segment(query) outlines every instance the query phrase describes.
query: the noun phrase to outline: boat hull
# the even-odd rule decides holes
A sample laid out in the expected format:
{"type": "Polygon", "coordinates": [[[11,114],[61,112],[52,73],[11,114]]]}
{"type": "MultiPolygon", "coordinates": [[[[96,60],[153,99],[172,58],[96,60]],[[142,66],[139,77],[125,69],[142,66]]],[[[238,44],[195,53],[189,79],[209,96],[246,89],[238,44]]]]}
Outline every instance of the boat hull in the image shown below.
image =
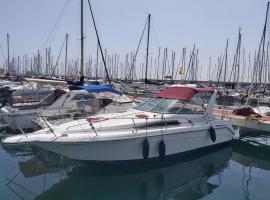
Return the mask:
{"type": "Polygon", "coordinates": [[[233,135],[231,129],[225,126],[219,128],[215,128],[216,140],[212,141],[208,129],[200,130],[193,130],[191,129],[174,132],[173,129],[162,136],[162,133],[158,132],[154,134],[146,136],[137,136],[129,138],[120,139],[95,141],[96,140],[75,142],[56,141],[39,141],[33,143],[36,145],[72,159],[78,160],[100,162],[118,162],[136,160],[158,159],[157,158],[163,159],[170,156],[201,149],[206,147],[217,146],[215,145],[226,143],[232,140],[233,135]],[[162,152],[160,148],[162,148],[160,144],[163,139],[165,148],[163,150],[166,156],[162,156],[160,152],[162,152]],[[147,138],[149,149],[143,144],[147,138]],[[149,152],[147,157],[144,155],[144,151],[149,152]]]}

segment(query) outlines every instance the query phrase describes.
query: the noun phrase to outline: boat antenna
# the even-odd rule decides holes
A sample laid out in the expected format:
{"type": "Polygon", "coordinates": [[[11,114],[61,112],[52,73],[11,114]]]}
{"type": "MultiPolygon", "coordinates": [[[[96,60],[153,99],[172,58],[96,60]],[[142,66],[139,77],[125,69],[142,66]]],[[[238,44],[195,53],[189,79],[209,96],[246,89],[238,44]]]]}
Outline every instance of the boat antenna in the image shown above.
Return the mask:
{"type": "MultiPolygon", "coordinates": [[[[112,87],[111,82],[111,80],[108,72],[106,63],[104,55],[102,49],[99,36],[96,25],[92,9],[90,2],[90,0],[88,0],[89,7],[90,11],[94,26],[96,35],[97,37],[98,42],[98,46],[99,48],[101,53],[102,59],[105,69],[106,74],[106,78],[108,79],[110,87],[111,85],[112,87]]],[[[80,0],[82,1],[84,0],[80,0]]]]}

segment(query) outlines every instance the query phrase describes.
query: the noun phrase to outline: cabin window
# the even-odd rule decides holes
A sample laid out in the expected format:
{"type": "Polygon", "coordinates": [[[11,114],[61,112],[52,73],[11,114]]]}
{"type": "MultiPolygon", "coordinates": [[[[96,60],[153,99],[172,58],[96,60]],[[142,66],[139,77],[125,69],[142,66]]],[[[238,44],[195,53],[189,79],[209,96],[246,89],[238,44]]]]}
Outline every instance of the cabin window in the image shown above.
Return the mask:
{"type": "Polygon", "coordinates": [[[183,105],[179,100],[167,99],[162,99],[162,101],[155,106],[150,109],[151,112],[155,112],[160,113],[160,112],[171,113],[171,108],[175,107],[178,103],[181,108],[183,105]]]}
{"type": "Polygon", "coordinates": [[[147,111],[149,110],[156,105],[161,101],[164,99],[160,98],[150,98],[148,99],[147,99],[143,102],[137,106],[136,105],[135,109],[143,111],[147,111]]]}
{"type": "Polygon", "coordinates": [[[134,108],[139,110],[142,109],[149,101],[153,100],[150,98],[145,99],[143,102],[142,102],[138,104],[138,105],[134,108]]]}
{"type": "Polygon", "coordinates": [[[93,98],[94,96],[91,94],[77,94],[71,99],[75,101],[76,100],[88,100],[93,98]]]}
{"type": "Polygon", "coordinates": [[[158,98],[148,99],[143,102],[133,109],[150,112],[159,113],[178,114],[200,114],[204,112],[203,101],[204,100],[200,100],[198,97],[189,101],[185,101],[173,99],[158,98]]]}
{"type": "Polygon", "coordinates": [[[190,102],[192,102],[194,104],[198,105],[207,104],[209,101],[212,95],[211,93],[198,93],[194,95],[190,102]]]}

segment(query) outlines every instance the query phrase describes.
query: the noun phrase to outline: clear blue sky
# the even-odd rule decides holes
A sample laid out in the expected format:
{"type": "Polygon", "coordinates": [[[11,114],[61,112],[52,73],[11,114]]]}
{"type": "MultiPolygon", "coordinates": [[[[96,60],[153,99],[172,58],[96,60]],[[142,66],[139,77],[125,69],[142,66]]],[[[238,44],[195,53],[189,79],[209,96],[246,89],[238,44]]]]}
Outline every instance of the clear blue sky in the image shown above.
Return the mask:
{"type": "MultiPolygon", "coordinates": [[[[91,0],[95,15],[103,47],[108,49],[110,53],[118,53],[124,56],[125,53],[135,51],[140,35],[148,13],[152,13],[151,52],[156,53],[159,46],[166,47],[173,49],[180,53],[181,49],[186,46],[190,52],[195,42],[200,52],[200,60],[203,65],[208,65],[209,56],[212,56],[214,60],[224,51],[226,39],[230,40],[229,48],[231,59],[236,47],[238,28],[242,26],[243,42],[243,46],[247,52],[253,52],[257,49],[261,35],[264,21],[267,1],[263,0],[91,0]]],[[[10,33],[11,45],[11,54],[15,56],[26,54],[33,55],[37,50],[41,50],[56,20],[66,1],[67,0],[0,0],[0,43],[5,52],[6,48],[6,33],[10,33]]],[[[54,54],[57,54],[64,38],[65,33],[69,33],[70,37],[70,44],[69,53],[70,57],[75,57],[79,56],[80,21],[80,0],[70,0],[68,7],[65,11],[64,16],[53,38],[45,46],[52,46],[54,54]]],[[[85,0],[85,52],[86,56],[95,52],[97,44],[87,4],[87,0],[85,0]]],[[[145,45],[144,43],[140,55],[143,56],[145,45]]],[[[0,63],[3,63],[3,57],[0,52],[0,63]]]]}

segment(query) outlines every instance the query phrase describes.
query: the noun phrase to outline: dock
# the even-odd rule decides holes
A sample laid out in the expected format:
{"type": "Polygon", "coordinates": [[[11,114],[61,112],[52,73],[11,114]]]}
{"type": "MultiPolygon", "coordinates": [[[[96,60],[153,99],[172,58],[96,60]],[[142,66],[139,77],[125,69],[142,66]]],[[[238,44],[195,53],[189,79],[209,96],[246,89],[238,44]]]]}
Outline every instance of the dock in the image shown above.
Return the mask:
{"type": "Polygon", "coordinates": [[[214,114],[216,117],[220,117],[224,116],[226,118],[230,119],[230,120],[232,123],[232,125],[244,128],[247,128],[256,130],[261,131],[270,132],[270,116],[264,116],[257,118],[250,118],[245,116],[237,115],[233,113],[233,110],[215,109],[214,110],[214,114]]]}

